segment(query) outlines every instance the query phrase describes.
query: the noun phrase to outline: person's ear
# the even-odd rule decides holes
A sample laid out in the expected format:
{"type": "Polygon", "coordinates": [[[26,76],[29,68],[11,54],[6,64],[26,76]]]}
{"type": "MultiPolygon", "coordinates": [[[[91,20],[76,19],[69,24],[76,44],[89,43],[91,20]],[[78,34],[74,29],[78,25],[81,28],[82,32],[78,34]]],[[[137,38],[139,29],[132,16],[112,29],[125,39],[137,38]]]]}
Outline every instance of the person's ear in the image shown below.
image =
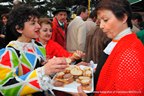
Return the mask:
{"type": "Polygon", "coordinates": [[[16,27],[15,27],[17,31],[17,32],[22,33],[22,29],[18,27],[20,26],[16,25],[16,27]]]}
{"type": "Polygon", "coordinates": [[[123,24],[126,23],[127,23],[127,21],[128,17],[125,13],[124,16],[122,20],[123,20],[123,24]]]}

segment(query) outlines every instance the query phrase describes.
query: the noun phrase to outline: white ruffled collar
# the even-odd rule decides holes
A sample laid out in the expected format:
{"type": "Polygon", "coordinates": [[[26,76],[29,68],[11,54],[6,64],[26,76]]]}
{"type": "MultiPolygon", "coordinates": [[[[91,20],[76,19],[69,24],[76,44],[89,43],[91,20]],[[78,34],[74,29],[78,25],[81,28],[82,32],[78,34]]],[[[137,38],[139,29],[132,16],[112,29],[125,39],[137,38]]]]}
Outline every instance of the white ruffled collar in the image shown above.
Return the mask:
{"type": "Polygon", "coordinates": [[[26,42],[15,41],[11,41],[8,45],[9,46],[11,46],[17,49],[18,50],[23,51],[27,51],[29,49],[33,49],[34,51],[34,40],[32,40],[32,41],[28,43],[26,42]]]}
{"type": "Polygon", "coordinates": [[[123,37],[127,35],[132,33],[130,28],[128,28],[118,34],[107,46],[104,50],[104,52],[108,55],[110,55],[113,49],[116,45],[118,43],[118,39],[119,40],[123,37]]]}

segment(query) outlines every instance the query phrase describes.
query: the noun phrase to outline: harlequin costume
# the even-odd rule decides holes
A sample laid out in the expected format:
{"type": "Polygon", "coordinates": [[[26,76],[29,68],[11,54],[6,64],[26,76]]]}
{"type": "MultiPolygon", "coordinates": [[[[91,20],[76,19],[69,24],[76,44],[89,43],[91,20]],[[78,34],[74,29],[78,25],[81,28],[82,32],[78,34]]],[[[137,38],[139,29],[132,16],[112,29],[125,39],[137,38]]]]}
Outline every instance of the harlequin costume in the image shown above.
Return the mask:
{"type": "Polygon", "coordinates": [[[141,42],[136,36],[135,34],[127,34],[119,40],[115,42],[117,42],[115,46],[113,47],[111,52],[103,66],[100,72],[98,80],[96,87],[95,96],[143,96],[144,88],[144,58],[143,60],[144,54],[144,48],[141,42]],[[122,93],[122,92],[126,92],[126,93],[122,93]],[[131,92],[132,93],[127,93],[129,92],[131,92]],[[135,92],[137,93],[134,93],[135,92]]]}
{"type": "Polygon", "coordinates": [[[24,43],[17,41],[12,41],[9,43],[5,49],[2,54],[0,54],[0,76],[0,92],[5,96],[10,96],[14,95],[17,96],[24,95],[28,95],[32,93],[38,92],[49,89],[50,87],[50,79],[49,77],[44,75],[44,71],[43,67],[39,67],[41,66],[41,62],[46,59],[45,49],[41,44],[33,40],[29,43],[24,43]]]}
{"type": "Polygon", "coordinates": [[[52,41],[54,40],[49,40],[45,47],[46,49],[46,55],[50,58],[55,57],[53,56],[60,57],[69,57],[73,54],[67,51],[60,45],[56,42],[52,41]]]}
{"type": "Polygon", "coordinates": [[[65,22],[63,26],[59,26],[61,25],[59,24],[57,19],[54,17],[52,23],[52,38],[51,39],[58,43],[65,49],[66,49],[66,32],[67,24],[66,26],[65,22]]]}

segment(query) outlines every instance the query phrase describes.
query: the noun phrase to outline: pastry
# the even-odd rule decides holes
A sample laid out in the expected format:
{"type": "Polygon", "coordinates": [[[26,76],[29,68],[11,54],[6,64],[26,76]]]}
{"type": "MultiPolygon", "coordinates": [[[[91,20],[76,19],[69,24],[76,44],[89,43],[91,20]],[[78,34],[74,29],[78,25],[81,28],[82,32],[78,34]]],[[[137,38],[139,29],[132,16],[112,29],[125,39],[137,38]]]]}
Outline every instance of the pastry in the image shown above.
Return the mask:
{"type": "Polygon", "coordinates": [[[54,79],[54,83],[53,85],[57,87],[63,87],[64,85],[72,83],[73,81],[77,81],[76,82],[81,84],[84,91],[85,90],[91,90],[91,84],[92,76],[92,72],[90,67],[84,67],[82,70],[79,66],[75,65],[71,65],[62,72],[57,73],[54,79]]]}

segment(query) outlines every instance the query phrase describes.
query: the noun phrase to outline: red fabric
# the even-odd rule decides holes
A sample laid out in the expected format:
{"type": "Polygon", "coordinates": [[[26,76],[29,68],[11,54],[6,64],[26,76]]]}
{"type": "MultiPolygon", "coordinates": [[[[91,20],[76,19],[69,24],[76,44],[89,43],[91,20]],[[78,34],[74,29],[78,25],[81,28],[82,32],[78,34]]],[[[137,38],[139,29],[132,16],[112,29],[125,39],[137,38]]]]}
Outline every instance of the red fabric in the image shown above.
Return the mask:
{"type": "Polygon", "coordinates": [[[100,73],[96,89],[97,90],[96,92],[102,94],[95,94],[95,96],[134,96],[144,96],[144,58],[144,48],[141,42],[137,38],[135,34],[130,34],[132,35],[128,35],[122,38],[115,47],[105,63],[100,73]],[[137,92],[135,93],[128,93],[128,91],[131,92],[137,92]],[[138,92],[142,92],[141,94],[138,92]],[[122,92],[127,92],[125,93],[122,92]]]}
{"type": "Polygon", "coordinates": [[[0,58],[1,59],[0,62],[2,64],[5,66],[10,67],[11,69],[12,66],[10,58],[12,58],[10,56],[10,52],[8,52],[10,51],[6,52],[4,56],[0,56],[3,58],[0,58]]]}
{"type": "Polygon", "coordinates": [[[67,28],[66,24],[63,25],[65,25],[63,30],[62,26],[61,28],[56,18],[54,18],[52,24],[52,35],[51,39],[56,42],[60,44],[65,50],[66,48],[66,28],[67,28]]]}
{"type": "Polygon", "coordinates": [[[52,41],[54,40],[49,40],[45,48],[46,48],[46,55],[50,58],[54,57],[52,56],[61,57],[68,57],[72,55],[73,54],[67,51],[60,45],[56,42],[52,41]]]}

